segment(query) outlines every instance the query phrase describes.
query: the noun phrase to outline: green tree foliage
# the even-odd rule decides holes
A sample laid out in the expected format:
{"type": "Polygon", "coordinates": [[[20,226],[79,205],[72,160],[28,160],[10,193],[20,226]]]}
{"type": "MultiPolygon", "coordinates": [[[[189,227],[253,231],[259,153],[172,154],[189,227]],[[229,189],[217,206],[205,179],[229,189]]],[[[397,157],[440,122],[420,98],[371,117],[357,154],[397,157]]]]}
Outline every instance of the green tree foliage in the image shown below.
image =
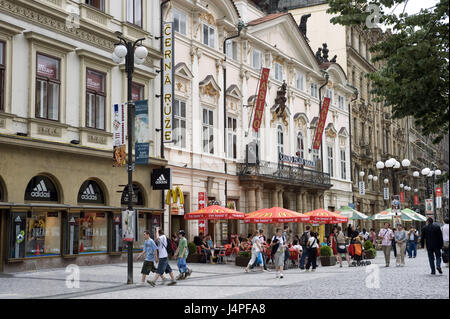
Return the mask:
{"type": "Polygon", "coordinates": [[[349,26],[360,26],[367,30],[366,19],[372,13],[368,5],[373,4],[379,7],[381,12],[380,23],[392,28],[392,35],[384,36],[377,44],[370,48],[373,63],[380,61],[383,67],[368,76],[372,82],[372,93],[376,95],[375,101],[384,103],[385,107],[392,107],[393,118],[413,117],[417,126],[421,128],[423,134],[432,137],[434,143],[438,143],[449,131],[448,111],[449,107],[449,30],[448,22],[449,12],[449,0],[441,0],[432,8],[422,9],[419,13],[409,16],[404,12],[409,0],[329,0],[329,6],[328,13],[337,15],[331,19],[331,23],[349,26]],[[393,10],[398,6],[403,7],[403,13],[394,15],[393,10]]]}

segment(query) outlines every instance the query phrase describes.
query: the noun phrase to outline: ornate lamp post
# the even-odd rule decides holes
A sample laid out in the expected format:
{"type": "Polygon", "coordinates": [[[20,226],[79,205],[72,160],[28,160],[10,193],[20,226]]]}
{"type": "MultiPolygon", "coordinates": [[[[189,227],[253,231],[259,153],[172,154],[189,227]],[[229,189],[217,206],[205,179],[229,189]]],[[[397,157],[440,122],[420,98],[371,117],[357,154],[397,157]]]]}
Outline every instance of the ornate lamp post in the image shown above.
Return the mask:
{"type": "MultiPolygon", "coordinates": [[[[123,38],[121,32],[116,32],[119,42],[116,46],[112,56],[114,62],[119,64],[125,62],[125,68],[127,75],[128,83],[127,106],[127,114],[128,156],[127,173],[128,171],[128,210],[133,211],[132,203],[133,197],[133,179],[132,175],[134,170],[133,157],[133,134],[134,110],[134,104],[132,100],[132,82],[134,70],[134,64],[143,64],[148,54],[147,49],[141,45],[145,38],[139,39],[134,42],[130,42],[123,38]]],[[[133,284],[133,241],[127,242],[128,260],[128,277],[127,284],[133,284]]]]}

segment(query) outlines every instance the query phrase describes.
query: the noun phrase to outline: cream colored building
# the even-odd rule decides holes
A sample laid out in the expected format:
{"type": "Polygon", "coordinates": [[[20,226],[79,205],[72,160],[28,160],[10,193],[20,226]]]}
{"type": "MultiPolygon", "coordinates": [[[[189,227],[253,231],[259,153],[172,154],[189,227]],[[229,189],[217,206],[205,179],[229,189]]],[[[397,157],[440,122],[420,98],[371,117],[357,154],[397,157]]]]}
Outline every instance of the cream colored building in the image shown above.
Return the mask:
{"type": "MultiPolygon", "coordinates": [[[[0,115],[0,271],[26,270],[65,265],[70,263],[85,264],[123,261],[123,243],[121,239],[121,211],[128,201],[121,195],[127,180],[126,168],[112,168],[113,145],[112,122],[113,104],[125,103],[127,96],[125,66],[112,63],[111,54],[118,40],[114,32],[121,32],[129,41],[144,37],[149,54],[144,64],[137,67],[134,76],[133,99],[149,99],[151,119],[150,165],[136,166],[134,174],[135,195],[134,202],[140,213],[139,224],[141,230],[162,224],[161,191],[153,191],[150,185],[151,169],[164,166],[167,162],[160,159],[159,148],[159,100],[154,96],[160,91],[157,72],[160,64],[159,42],[156,38],[160,33],[159,14],[160,2],[156,0],[100,1],[38,0],[6,0],[0,2],[0,38],[2,89],[0,115]],[[19,239],[22,230],[25,240],[19,239]]],[[[134,248],[142,247],[142,237],[134,248]]]]}

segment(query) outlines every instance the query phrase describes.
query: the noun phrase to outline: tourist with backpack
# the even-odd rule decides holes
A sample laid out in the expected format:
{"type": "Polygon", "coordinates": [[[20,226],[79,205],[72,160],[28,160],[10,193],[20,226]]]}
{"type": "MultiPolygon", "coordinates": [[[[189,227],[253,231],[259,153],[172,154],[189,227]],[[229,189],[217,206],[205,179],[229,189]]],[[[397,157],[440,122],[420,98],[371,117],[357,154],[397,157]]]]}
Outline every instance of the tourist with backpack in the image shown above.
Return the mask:
{"type": "Polygon", "coordinates": [[[287,249],[287,244],[284,239],[282,231],[282,229],[277,229],[277,233],[273,236],[271,245],[272,247],[272,256],[274,256],[274,261],[276,273],[276,278],[278,278],[282,279],[283,277],[283,269],[284,263],[285,249],[287,249]]]}
{"type": "Polygon", "coordinates": [[[300,264],[299,268],[302,270],[306,269],[305,268],[305,261],[308,256],[308,249],[307,245],[308,241],[310,238],[310,230],[311,228],[308,224],[306,227],[306,231],[301,235],[300,240],[300,245],[302,246],[303,252],[300,260],[300,264]]]}
{"type": "Polygon", "coordinates": [[[309,271],[309,270],[312,264],[312,272],[313,270],[314,272],[317,267],[316,258],[317,260],[317,251],[319,247],[319,242],[318,238],[317,233],[312,232],[309,239],[307,244],[308,252],[308,261],[306,265],[306,270],[304,271],[309,271]]]}
{"type": "Polygon", "coordinates": [[[155,287],[157,281],[159,277],[163,277],[163,273],[169,274],[171,278],[171,282],[167,285],[175,285],[176,281],[172,270],[169,264],[169,256],[174,254],[171,241],[164,234],[164,232],[157,227],[156,230],[156,236],[157,236],[156,240],[158,247],[156,258],[157,263],[158,261],[158,266],[154,280],[146,280],[151,286],[155,287]]]}

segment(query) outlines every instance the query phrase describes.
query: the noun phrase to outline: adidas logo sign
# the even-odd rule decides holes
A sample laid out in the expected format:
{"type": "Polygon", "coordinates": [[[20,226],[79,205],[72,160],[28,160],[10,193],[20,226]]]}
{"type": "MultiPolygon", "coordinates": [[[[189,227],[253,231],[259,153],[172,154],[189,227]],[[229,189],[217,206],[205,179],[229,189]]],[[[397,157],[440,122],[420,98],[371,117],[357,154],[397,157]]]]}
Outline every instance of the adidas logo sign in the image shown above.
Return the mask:
{"type": "Polygon", "coordinates": [[[43,180],[42,179],[38,185],[33,189],[33,192],[31,192],[31,196],[33,197],[40,198],[50,198],[51,196],[50,192],[48,192],[48,191],[45,184],[43,180]]]}
{"type": "Polygon", "coordinates": [[[83,193],[81,197],[81,199],[86,200],[97,200],[97,196],[94,191],[92,185],[93,184],[90,184],[83,193]]]}
{"type": "Polygon", "coordinates": [[[163,174],[155,181],[155,184],[159,184],[159,185],[163,184],[167,184],[167,181],[163,174]]]}

